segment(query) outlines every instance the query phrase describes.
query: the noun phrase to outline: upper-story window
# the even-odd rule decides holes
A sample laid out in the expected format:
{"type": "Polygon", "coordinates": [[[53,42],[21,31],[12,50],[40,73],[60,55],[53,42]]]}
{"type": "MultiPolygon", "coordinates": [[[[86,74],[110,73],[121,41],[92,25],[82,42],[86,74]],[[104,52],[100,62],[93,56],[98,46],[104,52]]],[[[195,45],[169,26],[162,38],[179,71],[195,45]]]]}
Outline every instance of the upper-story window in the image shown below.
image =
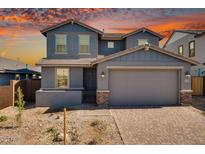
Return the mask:
{"type": "Polygon", "coordinates": [[[79,35],[79,52],[80,54],[89,53],[90,43],[90,36],[86,34],[83,34],[79,35]]]}
{"type": "Polygon", "coordinates": [[[183,45],[180,45],[178,48],[178,54],[182,56],[183,56],[183,51],[184,53],[183,49],[183,45]]]}
{"type": "Polygon", "coordinates": [[[144,44],[148,43],[148,39],[138,39],[138,45],[146,45],[144,44]]]}
{"type": "Polygon", "coordinates": [[[107,47],[110,48],[114,48],[114,42],[108,42],[107,47]]]}
{"type": "Polygon", "coordinates": [[[66,48],[66,42],[67,38],[66,40],[67,36],[66,34],[57,34],[55,35],[56,45],[56,52],[59,53],[65,53],[67,49],[66,48]]]}
{"type": "Polygon", "coordinates": [[[191,41],[190,43],[189,41],[189,57],[194,57],[195,55],[195,41],[191,41]]]}
{"type": "Polygon", "coordinates": [[[56,88],[68,88],[69,86],[69,80],[70,82],[69,77],[69,69],[67,68],[56,68],[56,88]]]}

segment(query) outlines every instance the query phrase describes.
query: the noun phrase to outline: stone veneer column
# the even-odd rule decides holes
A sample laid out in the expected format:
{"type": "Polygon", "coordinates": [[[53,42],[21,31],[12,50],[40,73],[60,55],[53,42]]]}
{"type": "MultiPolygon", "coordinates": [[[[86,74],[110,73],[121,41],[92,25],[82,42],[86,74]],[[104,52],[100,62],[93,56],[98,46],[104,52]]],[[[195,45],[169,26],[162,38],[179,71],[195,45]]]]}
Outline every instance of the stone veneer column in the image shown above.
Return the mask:
{"type": "Polygon", "coordinates": [[[181,105],[188,105],[192,103],[192,90],[181,90],[180,93],[180,101],[181,105]]]}
{"type": "Polygon", "coordinates": [[[97,99],[97,103],[98,105],[107,104],[109,100],[109,90],[97,90],[96,99],[97,99]]]}

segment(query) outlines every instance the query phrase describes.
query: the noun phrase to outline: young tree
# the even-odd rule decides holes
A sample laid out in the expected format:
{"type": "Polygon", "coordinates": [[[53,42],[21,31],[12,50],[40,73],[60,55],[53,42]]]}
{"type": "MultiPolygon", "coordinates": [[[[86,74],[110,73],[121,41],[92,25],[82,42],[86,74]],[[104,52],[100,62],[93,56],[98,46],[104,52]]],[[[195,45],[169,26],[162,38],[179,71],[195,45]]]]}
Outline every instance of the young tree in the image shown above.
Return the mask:
{"type": "Polygon", "coordinates": [[[16,115],[16,119],[19,127],[23,126],[22,125],[22,115],[24,108],[25,102],[23,97],[24,97],[22,90],[19,86],[16,93],[17,99],[15,102],[17,104],[18,110],[18,114],[16,115]]]}

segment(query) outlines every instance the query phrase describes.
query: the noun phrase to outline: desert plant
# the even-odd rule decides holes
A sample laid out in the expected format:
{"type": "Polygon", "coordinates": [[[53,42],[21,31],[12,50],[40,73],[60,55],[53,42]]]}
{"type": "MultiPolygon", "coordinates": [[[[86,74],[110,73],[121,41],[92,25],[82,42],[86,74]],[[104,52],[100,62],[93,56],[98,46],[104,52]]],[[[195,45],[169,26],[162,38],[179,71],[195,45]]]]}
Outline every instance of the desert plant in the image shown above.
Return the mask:
{"type": "Polygon", "coordinates": [[[94,127],[100,124],[100,121],[99,120],[95,120],[91,122],[90,126],[94,127]]]}
{"type": "Polygon", "coordinates": [[[17,99],[15,102],[17,106],[18,110],[18,114],[16,115],[16,119],[19,127],[23,126],[22,125],[22,116],[24,108],[25,102],[23,97],[24,97],[22,90],[19,86],[16,93],[17,99]]]}
{"type": "Polygon", "coordinates": [[[54,143],[55,142],[59,142],[63,141],[63,139],[61,135],[58,131],[59,130],[53,127],[49,127],[51,128],[48,128],[46,132],[48,133],[52,133],[51,134],[53,138],[54,143]]]}
{"type": "Polygon", "coordinates": [[[8,117],[4,115],[2,116],[0,116],[0,122],[7,121],[8,117]]]}
{"type": "Polygon", "coordinates": [[[57,132],[57,129],[56,129],[52,127],[51,127],[47,129],[47,133],[52,133],[52,134],[57,132]]]}
{"type": "Polygon", "coordinates": [[[95,128],[95,130],[100,131],[98,132],[102,132],[106,130],[106,125],[102,122],[104,121],[95,120],[91,122],[90,125],[91,126],[95,128]]]}

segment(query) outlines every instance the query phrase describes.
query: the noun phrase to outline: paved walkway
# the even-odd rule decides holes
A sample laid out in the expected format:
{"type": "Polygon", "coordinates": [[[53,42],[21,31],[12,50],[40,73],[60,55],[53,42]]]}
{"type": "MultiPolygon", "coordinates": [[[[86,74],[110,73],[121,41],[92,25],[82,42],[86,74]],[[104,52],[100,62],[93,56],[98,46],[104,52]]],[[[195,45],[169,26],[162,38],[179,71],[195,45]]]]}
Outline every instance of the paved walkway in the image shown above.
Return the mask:
{"type": "Polygon", "coordinates": [[[111,114],[114,118],[117,124],[122,137],[125,144],[205,144],[205,117],[197,110],[191,107],[165,107],[161,108],[127,109],[110,109],[111,114]]]}

